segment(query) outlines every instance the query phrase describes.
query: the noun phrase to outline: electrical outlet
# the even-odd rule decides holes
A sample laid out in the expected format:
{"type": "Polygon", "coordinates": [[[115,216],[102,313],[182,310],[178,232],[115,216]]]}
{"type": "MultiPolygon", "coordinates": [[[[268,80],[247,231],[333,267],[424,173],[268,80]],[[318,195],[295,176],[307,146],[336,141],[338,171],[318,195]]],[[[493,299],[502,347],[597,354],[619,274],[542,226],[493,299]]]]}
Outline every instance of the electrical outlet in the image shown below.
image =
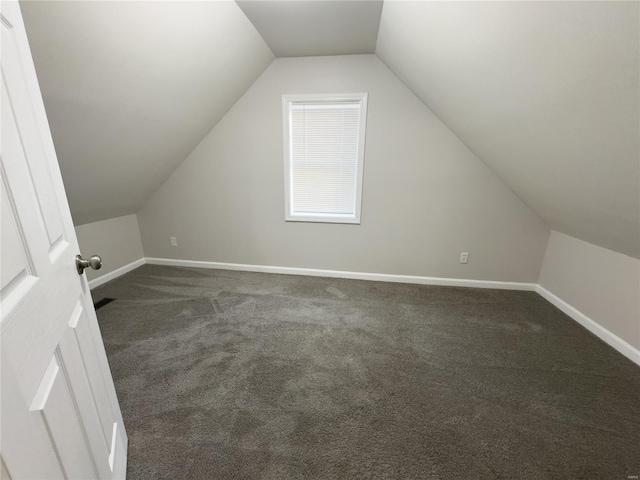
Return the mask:
{"type": "Polygon", "coordinates": [[[177,241],[176,237],[170,237],[170,243],[172,247],[177,247],[177,241]]]}
{"type": "Polygon", "coordinates": [[[467,252],[461,252],[460,259],[460,263],[463,264],[467,264],[468,262],[469,253],[467,252]]]}

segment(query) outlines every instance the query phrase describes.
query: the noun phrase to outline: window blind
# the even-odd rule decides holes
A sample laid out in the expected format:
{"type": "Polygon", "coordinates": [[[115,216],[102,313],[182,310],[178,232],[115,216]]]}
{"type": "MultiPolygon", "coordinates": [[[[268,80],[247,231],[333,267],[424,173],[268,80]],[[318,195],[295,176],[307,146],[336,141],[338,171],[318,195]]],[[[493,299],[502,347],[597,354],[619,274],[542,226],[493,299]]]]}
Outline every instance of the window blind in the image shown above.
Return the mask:
{"type": "Polygon", "coordinates": [[[357,101],[317,103],[290,103],[290,185],[291,215],[351,217],[355,216],[356,208],[356,201],[360,111],[361,103],[357,101]]]}

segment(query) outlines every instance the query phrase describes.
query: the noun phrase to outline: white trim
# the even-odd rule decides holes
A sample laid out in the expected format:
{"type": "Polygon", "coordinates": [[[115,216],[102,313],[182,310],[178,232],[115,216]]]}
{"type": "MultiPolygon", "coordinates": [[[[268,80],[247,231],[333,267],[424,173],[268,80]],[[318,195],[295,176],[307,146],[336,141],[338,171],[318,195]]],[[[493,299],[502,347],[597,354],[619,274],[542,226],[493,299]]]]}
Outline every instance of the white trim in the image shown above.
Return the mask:
{"type": "Polygon", "coordinates": [[[114,422],[113,425],[112,432],[112,436],[110,452],[108,459],[109,467],[110,465],[111,472],[113,472],[114,468],[115,455],[116,451],[117,430],[117,426],[118,426],[117,422],[114,422]]]}
{"type": "Polygon", "coordinates": [[[147,259],[141,258],[110,272],[103,275],[88,282],[90,290],[103,284],[135,269],[145,264],[147,259]]]}
{"type": "Polygon", "coordinates": [[[535,289],[536,292],[563,312],[602,340],[635,363],[640,365],[640,350],[631,345],[568,303],[545,288],[538,284],[535,289]]]}
{"type": "Polygon", "coordinates": [[[46,404],[58,373],[60,369],[55,353],[46,370],[42,380],[34,396],[29,409],[31,411],[39,411],[43,410],[46,404]]]}
{"type": "Polygon", "coordinates": [[[494,289],[530,291],[534,291],[602,340],[635,363],[640,365],[640,351],[584,314],[574,307],[540,285],[535,283],[495,281],[404,275],[330,270],[293,267],[285,267],[201,261],[146,257],[131,263],[89,282],[90,288],[94,288],[134,269],[144,264],[214,269],[295,275],[313,276],[415,284],[494,289]]]}
{"type": "Polygon", "coordinates": [[[148,264],[229,270],[296,275],[354,279],[400,283],[481,288],[535,291],[536,284],[532,283],[489,281],[479,280],[402,275],[344,271],[289,267],[213,262],[146,257],[146,263],[148,264]]]}

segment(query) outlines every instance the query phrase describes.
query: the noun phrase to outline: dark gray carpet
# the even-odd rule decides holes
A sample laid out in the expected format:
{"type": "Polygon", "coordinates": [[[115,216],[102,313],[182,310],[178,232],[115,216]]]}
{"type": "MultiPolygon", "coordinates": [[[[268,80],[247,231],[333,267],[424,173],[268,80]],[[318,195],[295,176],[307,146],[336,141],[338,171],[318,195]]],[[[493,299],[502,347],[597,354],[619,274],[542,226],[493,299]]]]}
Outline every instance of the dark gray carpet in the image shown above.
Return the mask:
{"type": "Polygon", "coordinates": [[[534,293],[427,286],[155,266],[146,265],[93,291],[95,302],[106,296],[117,299],[97,311],[130,442],[128,478],[133,479],[541,479],[623,479],[640,474],[640,369],[534,293]]]}

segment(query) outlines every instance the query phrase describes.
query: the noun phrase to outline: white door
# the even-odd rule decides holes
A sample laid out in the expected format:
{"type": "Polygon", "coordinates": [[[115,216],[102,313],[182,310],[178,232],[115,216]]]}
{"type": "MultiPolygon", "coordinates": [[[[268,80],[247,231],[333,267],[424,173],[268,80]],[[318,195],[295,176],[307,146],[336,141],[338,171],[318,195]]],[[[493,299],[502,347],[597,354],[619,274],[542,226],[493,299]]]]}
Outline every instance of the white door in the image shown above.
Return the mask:
{"type": "Polygon", "coordinates": [[[1,150],[1,256],[0,326],[1,344],[1,473],[3,479],[108,478],[125,478],[127,439],[85,275],[80,276],[76,270],[75,257],[79,250],[18,3],[2,0],[1,5],[1,150]]]}

